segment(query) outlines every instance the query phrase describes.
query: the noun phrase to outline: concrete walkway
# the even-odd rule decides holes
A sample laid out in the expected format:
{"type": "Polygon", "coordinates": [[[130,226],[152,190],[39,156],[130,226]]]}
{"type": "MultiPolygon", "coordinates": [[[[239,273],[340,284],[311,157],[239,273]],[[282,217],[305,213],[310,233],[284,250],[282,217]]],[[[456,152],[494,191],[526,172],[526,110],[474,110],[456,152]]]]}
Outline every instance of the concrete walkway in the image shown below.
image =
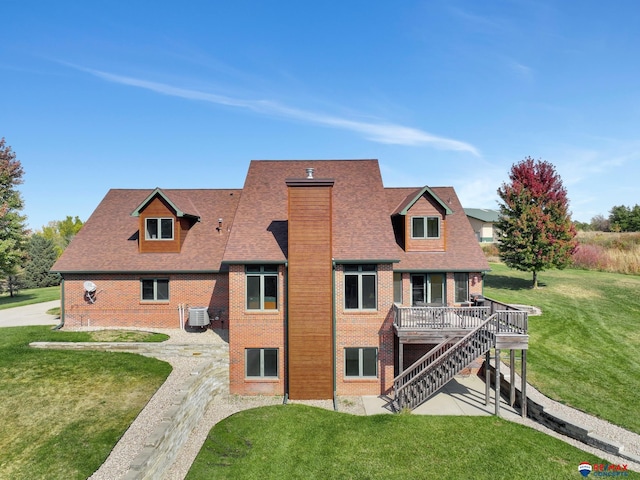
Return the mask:
{"type": "Polygon", "coordinates": [[[60,322],[60,317],[56,315],[50,315],[45,312],[56,307],[60,307],[60,300],[46,302],[0,310],[0,327],[26,326],[35,325],[56,325],[60,322]]]}
{"type": "MultiPolygon", "coordinates": [[[[493,415],[495,411],[495,389],[490,390],[490,404],[485,406],[485,383],[476,374],[468,376],[457,376],[447,384],[435,395],[423,404],[412,410],[412,414],[425,415],[455,415],[474,416],[493,415]]],[[[390,398],[382,396],[363,396],[362,399],[366,415],[393,413],[390,407],[390,398]]],[[[508,404],[502,397],[500,407],[501,413],[508,412],[516,415],[520,413],[508,404]]]]}

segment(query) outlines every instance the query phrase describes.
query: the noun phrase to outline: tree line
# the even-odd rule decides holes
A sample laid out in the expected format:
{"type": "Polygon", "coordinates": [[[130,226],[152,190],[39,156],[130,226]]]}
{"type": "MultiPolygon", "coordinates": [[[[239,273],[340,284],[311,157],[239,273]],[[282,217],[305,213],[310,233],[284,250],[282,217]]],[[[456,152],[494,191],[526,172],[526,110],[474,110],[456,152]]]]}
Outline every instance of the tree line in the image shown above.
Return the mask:
{"type": "Polygon", "coordinates": [[[594,216],[589,223],[585,222],[575,222],[575,225],[578,230],[587,231],[618,232],[640,232],[640,205],[637,204],[632,207],[623,205],[615,206],[610,210],[608,218],[601,215],[594,216]]]}
{"type": "Polygon", "coordinates": [[[38,288],[59,285],[61,276],[50,272],[51,268],[83,224],[79,218],[69,216],[60,221],[51,221],[39,231],[31,232],[26,226],[26,217],[21,213],[24,207],[23,199],[17,187],[23,183],[24,172],[21,163],[3,137],[0,142],[0,292],[8,291],[12,297],[21,288],[38,288]]]}

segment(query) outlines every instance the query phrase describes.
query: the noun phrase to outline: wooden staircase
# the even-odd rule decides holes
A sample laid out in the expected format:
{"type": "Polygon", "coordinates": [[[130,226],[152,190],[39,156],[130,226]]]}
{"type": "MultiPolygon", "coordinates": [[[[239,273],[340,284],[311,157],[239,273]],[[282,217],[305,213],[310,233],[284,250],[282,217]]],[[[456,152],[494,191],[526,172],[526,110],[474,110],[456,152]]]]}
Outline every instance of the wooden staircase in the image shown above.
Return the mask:
{"type": "Polygon", "coordinates": [[[438,345],[394,379],[394,398],[392,404],[396,412],[406,408],[413,409],[426,401],[472,362],[496,346],[496,335],[504,325],[502,312],[497,312],[454,344],[451,340],[446,340],[438,345]]]}

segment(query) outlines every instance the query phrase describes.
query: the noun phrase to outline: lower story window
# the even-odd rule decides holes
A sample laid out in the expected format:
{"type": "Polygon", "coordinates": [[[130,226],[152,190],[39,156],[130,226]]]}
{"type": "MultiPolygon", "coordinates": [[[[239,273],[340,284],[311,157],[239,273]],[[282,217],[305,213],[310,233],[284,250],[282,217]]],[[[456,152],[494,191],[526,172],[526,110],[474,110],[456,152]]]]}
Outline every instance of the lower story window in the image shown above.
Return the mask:
{"type": "Polygon", "coordinates": [[[272,348],[247,348],[245,352],[246,377],[251,378],[278,378],[278,349],[272,348]]]}
{"type": "Polygon", "coordinates": [[[345,377],[377,377],[377,359],[378,349],[374,347],[365,347],[361,348],[345,348],[345,377]]]}
{"type": "Polygon", "coordinates": [[[169,279],[141,279],[141,299],[144,301],[169,301],[169,279]]]}

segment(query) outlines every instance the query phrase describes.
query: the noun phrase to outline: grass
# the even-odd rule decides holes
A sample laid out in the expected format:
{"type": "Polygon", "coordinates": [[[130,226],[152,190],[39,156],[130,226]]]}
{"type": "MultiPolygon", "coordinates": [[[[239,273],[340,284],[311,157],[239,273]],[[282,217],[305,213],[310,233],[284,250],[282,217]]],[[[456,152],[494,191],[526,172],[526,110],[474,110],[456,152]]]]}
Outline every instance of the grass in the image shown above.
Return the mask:
{"type": "Polygon", "coordinates": [[[86,479],[102,464],[117,441],[170,373],[171,365],[158,360],[137,355],[124,353],[53,351],[28,348],[28,343],[34,341],[90,341],[93,335],[88,332],[54,332],[47,326],[2,328],[0,332],[0,436],[0,478],[23,479],[45,478],[50,479],[86,479]]]}
{"type": "MultiPolygon", "coordinates": [[[[462,479],[579,479],[578,466],[581,462],[606,463],[561,441],[532,429],[494,417],[448,417],[405,415],[354,416],[300,405],[280,405],[244,411],[227,418],[214,426],[186,478],[190,480],[207,479],[305,479],[312,478],[335,479],[439,478],[462,479]]],[[[630,472],[629,478],[640,478],[639,474],[630,472]]]]}
{"type": "Polygon", "coordinates": [[[58,286],[44,288],[20,290],[18,294],[11,298],[8,293],[0,294],[0,310],[3,309],[51,301],[58,300],[60,299],[60,287],[58,286]]]}
{"type": "Polygon", "coordinates": [[[604,419],[640,434],[640,403],[636,400],[640,387],[640,276],[580,270],[553,270],[541,273],[539,277],[544,287],[531,290],[531,274],[512,270],[501,264],[491,264],[492,271],[485,278],[485,295],[504,302],[534,305],[542,309],[543,315],[529,317],[528,380],[545,394],[561,402],[604,419]]]}

